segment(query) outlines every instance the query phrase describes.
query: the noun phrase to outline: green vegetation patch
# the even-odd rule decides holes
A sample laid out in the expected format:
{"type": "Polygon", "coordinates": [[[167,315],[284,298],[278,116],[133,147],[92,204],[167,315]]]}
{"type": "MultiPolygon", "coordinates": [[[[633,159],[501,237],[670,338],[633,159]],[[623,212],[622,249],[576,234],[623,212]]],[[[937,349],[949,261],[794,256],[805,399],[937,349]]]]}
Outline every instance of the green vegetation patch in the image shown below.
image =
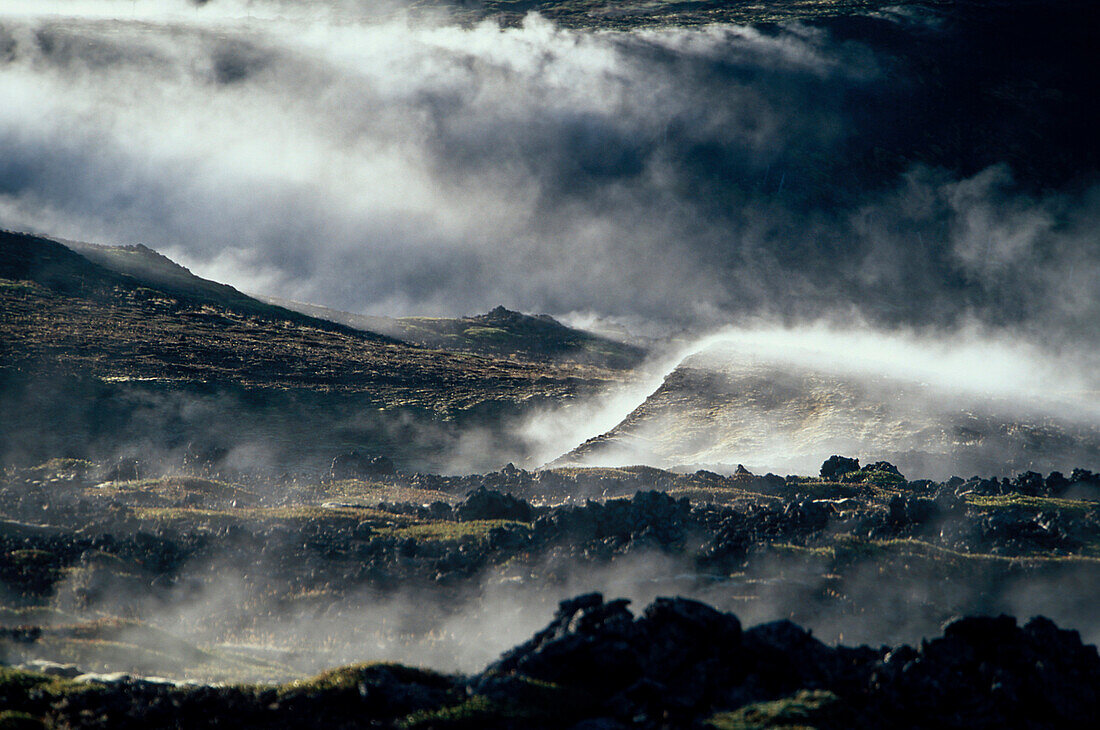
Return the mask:
{"type": "Polygon", "coordinates": [[[494,340],[498,341],[510,339],[517,337],[519,335],[499,327],[477,326],[479,327],[469,327],[463,331],[463,335],[470,338],[494,340]]]}
{"type": "Polygon", "coordinates": [[[159,526],[215,528],[251,522],[258,525],[296,527],[306,524],[326,525],[330,527],[354,527],[365,521],[373,527],[391,527],[412,521],[409,517],[383,512],[372,508],[348,506],[330,507],[307,505],[292,505],[268,508],[248,508],[228,510],[189,508],[170,508],[154,507],[133,509],[134,516],[144,522],[150,522],[159,526]]]}
{"type": "Polygon", "coordinates": [[[787,487],[787,494],[791,497],[818,499],[840,499],[866,497],[871,490],[866,483],[844,483],[816,480],[806,480],[787,487]]]}
{"type": "Polygon", "coordinates": [[[583,692],[523,676],[509,677],[508,697],[507,701],[498,701],[483,695],[475,695],[458,704],[411,714],[398,725],[409,730],[423,730],[438,728],[480,730],[491,727],[521,727],[549,725],[567,727],[581,720],[592,705],[592,699],[583,692]]]}
{"type": "Polygon", "coordinates": [[[459,704],[442,708],[414,713],[399,723],[398,727],[408,730],[424,730],[437,728],[478,730],[487,726],[492,722],[501,720],[505,714],[504,709],[483,695],[476,695],[459,704]]]}
{"type": "Polygon", "coordinates": [[[786,572],[791,575],[807,570],[815,575],[823,569],[830,574],[843,576],[853,569],[858,571],[868,567],[883,575],[899,576],[912,575],[923,579],[934,576],[947,580],[966,581],[1016,571],[1044,570],[1072,566],[1094,570],[1100,567],[1100,559],[1089,555],[1052,556],[1048,555],[1010,556],[961,552],[913,538],[875,540],[849,535],[841,535],[827,543],[812,545],[779,543],[769,546],[769,554],[782,561],[786,572]]]}
{"type": "Polygon", "coordinates": [[[841,481],[845,483],[854,483],[871,485],[880,489],[895,490],[903,488],[907,483],[906,479],[900,474],[888,470],[865,467],[860,470],[848,473],[841,477],[841,481]]]}
{"type": "Polygon", "coordinates": [[[349,479],[332,482],[324,485],[323,492],[325,499],[337,499],[351,501],[364,501],[374,504],[381,502],[407,502],[415,504],[426,504],[438,501],[452,503],[458,500],[456,495],[441,491],[372,481],[365,479],[349,479]]]}
{"type": "Polygon", "coordinates": [[[497,528],[530,531],[530,526],[525,523],[511,520],[476,520],[463,522],[438,521],[412,525],[395,529],[390,533],[396,538],[411,538],[422,541],[458,541],[472,539],[479,540],[486,540],[492,530],[497,528]]]}
{"type": "Polygon", "coordinates": [[[373,685],[394,681],[405,684],[416,684],[443,689],[449,689],[453,680],[448,676],[435,671],[386,662],[373,662],[345,666],[326,671],[316,676],[283,684],[275,688],[280,699],[300,694],[353,690],[358,692],[361,685],[373,685]]]}
{"type": "Polygon", "coordinates": [[[23,295],[46,296],[51,296],[50,290],[43,286],[35,282],[27,280],[17,280],[0,278],[0,293],[7,294],[23,295]]]}
{"type": "Polygon", "coordinates": [[[710,503],[724,505],[731,505],[738,500],[748,498],[760,498],[760,494],[739,489],[717,487],[711,488],[697,486],[695,487],[675,487],[668,490],[668,494],[677,498],[688,497],[693,503],[710,503]]]}
{"type": "Polygon", "coordinates": [[[74,472],[83,473],[95,469],[97,465],[90,461],[81,459],[69,458],[53,458],[43,463],[26,470],[30,473],[47,474],[57,474],[63,472],[74,472]]]}
{"type": "Polygon", "coordinates": [[[16,712],[44,713],[52,702],[67,695],[87,691],[91,685],[79,683],[37,672],[19,670],[0,665],[0,707],[16,712]]]}
{"type": "Polygon", "coordinates": [[[978,508],[995,510],[1000,509],[1025,509],[1033,511],[1062,510],[1083,512],[1094,508],[1098,505],[1093,502],[1047,497],[1028,496],[1017,493],[986,496],[980,495],[967,495],[965,498],[968,504],[978,508]]]}
{"type": "Polygon", "coordinates": [[[110,500],[112,504],[124,505],[130,507],[189,507],[205,509],[223,509],[254,506],[260,501],[256,495],[235,485],[208,479],[193,477],[166,477],[157,479],[107,482],[86,489],[85,494],[97,499],[110,500]]]}
{"type": "Polygon", "coordinates": [[[0,607],[0,626],[21,626],[66,623],[72,623],[76,620],[73,615],[49,606],[27,606],[25,607],[0,607]]]}
{"type": "Polygon", "coordinates": [[[821,690],[802,690],[795,694],[778,700],[751,704],[731,712],[719,713],[710,719],[706,725],[715,730],[792,730],[811,729],[823,724],[831,726],[842,718],[840,699],[832,692],[821,690]]]}
{"type": "Polygon", "coordinates": [[[4,710],[0,712],[0,730],[44,730],[47,726],[43,720],[28,713],[18,711],[4,710]]]}

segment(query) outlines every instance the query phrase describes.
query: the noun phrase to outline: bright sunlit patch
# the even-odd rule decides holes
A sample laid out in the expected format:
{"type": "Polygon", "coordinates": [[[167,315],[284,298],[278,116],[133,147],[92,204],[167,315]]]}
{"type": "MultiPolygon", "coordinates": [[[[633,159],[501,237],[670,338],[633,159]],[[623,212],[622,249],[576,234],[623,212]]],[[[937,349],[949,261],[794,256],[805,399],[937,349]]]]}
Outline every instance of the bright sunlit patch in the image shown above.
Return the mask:
{"type": "Polygon", "coordinates": [[[704,338],[690,347],[685,355],[704,354],[716,360],[723,358],[781,364],[836,374],[907,381],[937,389],[1000,397],[1047,399],[1081,398],[1097,386],[1094,376],[1078,361],[1005,334],[997,335],[972,328],[949,332],[877,331],[869,328],[849,329],[819,324],[788,328],[730,328],[704,338]]]}

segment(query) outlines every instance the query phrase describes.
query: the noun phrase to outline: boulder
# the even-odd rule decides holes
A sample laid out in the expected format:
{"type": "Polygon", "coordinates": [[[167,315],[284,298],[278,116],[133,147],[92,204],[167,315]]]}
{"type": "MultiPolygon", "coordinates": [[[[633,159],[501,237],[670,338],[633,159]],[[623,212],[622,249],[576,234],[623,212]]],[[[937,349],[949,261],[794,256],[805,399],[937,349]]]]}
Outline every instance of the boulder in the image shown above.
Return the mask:
{"type": "Polygon", "coordinates": [[[513,520],[527,522],[533,521],[534,511],[531,505],[526,501],[501,492],[481,487],[469,493],[464,501],[458,505],[454,512],[460,521],[481,520],[513,520]]]}
{"type": "Polygon", "coordinates": [[[820,471],[820,476],[825,479],[832,480],[838,479],[846,474],[860,470],[858,459],[850,458],[837,455],[833,455],[822,464],[820,471]]]}

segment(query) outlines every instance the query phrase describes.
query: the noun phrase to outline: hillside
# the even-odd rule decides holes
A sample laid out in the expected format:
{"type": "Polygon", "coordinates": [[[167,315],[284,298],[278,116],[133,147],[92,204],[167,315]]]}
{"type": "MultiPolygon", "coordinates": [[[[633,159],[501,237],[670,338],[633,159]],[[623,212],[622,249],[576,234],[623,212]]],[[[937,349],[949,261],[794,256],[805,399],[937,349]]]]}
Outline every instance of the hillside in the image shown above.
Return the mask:
{"type": "Polygon", "coordinates": [[[452,436],[452,426],[420,429],[416,422],[491,425],[534,404],[561,401],[619,380],[623,374],[578,364],[529,363],[428,350],[258,302],[230,288],[202,280],[145,249],[90,250],[140,279],[102,266],[49,239],[6,233],[0,239],[0,356],[3,406],[10,415],[4,428],[10,459],[22,452],[84,455],[113,441],[112,450],[135,448],[133,438],[145,448],[170,451],[197,439],[225,449],[244,442],[279,452],[281,459],[338,452],[341,448],[394,449],[411,454],[419,443],[429,461],[452,436]],[[68,434],[48,426],[59,418],[73,425],[68,434]],[[174,401],[168,409],[151,408],[152,402],[174,401]]]}
{"type": "Polygon", "coordinates": [[[686,360],[668,375],[660,387],[613,429],[582,444],[553,463],[600,465],[646,463],[662,467],[739,463],[790,473],[808,469],[835,453],[859,453],[896,463],[905,471],[916,471],[939,478],[986,473],[996,469],[1047,470],[1100,462],[1100,429],[1087,419],[1071,417],[1072,409],[1056,410],[1002,399],[969,397],[941,392],[923,383],[885,376],[875,378],[857,377],[807,365],[789,366],[723,352],[705,352],[686,360]]]}
{"type": "MultiPolygon", "coordinates": [[[[140,286],[156,290],[180,300],[211,305],[254,316],[301,323],[322,329],[343,331],[343,327],[335,327],[332,320],[313,316],[271,303],[264,302],[240,292],[231,286],[202,278],[163,255],[144,245],[111,246],[71,241],[58,241],[91,262],[111,271],[133,279],[140,286]]],[[[386,338],[363,330],[363,336],[381,339],[386,338]]]]}
{"type": "Polygon", "coordinates": [[[645,350],[635,345],[617,341],[567,326],[547,315],[529,315],[499,306],[485,314],[456,318],[428,317],[385,317],[353,314],[314,305],[261,296],[263,301],[312,316],[333,321],[351,327],[379,333],[410,343],[429,348],[515,358],[588,364],[617,369],[629,369],[640,364],[645,356],[645,350]]]}

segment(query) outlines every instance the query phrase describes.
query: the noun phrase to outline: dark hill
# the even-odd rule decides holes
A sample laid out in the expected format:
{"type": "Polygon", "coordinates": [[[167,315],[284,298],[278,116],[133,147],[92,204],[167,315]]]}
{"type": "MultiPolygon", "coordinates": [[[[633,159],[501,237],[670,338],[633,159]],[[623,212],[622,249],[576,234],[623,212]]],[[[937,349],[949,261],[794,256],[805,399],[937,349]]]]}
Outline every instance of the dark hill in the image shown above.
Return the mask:
{"type": "MultiPolygon", "coordinates": [[[[295,322],[343,332],[344,327],[325,319],[315,317],[280,306],[264,302],[242,293],[231,286],[196,276],[191,271],[145,245],[110,246],[62,240],[62,244],[90,261],[118,274],[131,278],[140,285],[185,301],[207,303],[246,314],[295,322]]],[[[370,339],[391,339],[362,328],[354,328],[370,339]]]]}
{"type": "Polygon", "coordinates": [[[646,354],[641,348],[602,337],[566,326],[549,315],[529,315],[499,306],[484,314],[454,319],[418,317],[408,317],[397,320],[405,340],[426,346],[503,355],[519,354],[549,360],[563,360],[596,364],[618,368],[630,368],[639,364],[646,354]]]}
{"type": "Polygon", "coordinates": [[[643,348],[565,325],[547,314],[529,315],[499,306],[485,314],[456,318],[428,317],[405,317],[397,318],[361,315],[270,297],[258,297],[264,301],[312,316],[331,320],[351,327],[378,332],[413,344],[435,349],[548,361],[576,362],[620,369],[632,368],[641,363],[646,353],[643,348]]]}
{"type": "Polygon", "coordinates": [[[33,282],[57,291],[76,294],[83,293],[104,292],[115,286],[134,285],[133,281],[90,260],[52,240],[26,234],[0,230],[0,278],[16,281],[33,282]]]}
{"type": "MultiPolygon", "coordinates": [[[[349,332],[349,327],[260,301],[244,294],[230,286],[198,277],[185,268],[144,245],[110,246],[58,240],[13,231],[0,231],[0,278],[37,283],[57,292],[82,296],[105,297],[142,291],[145,297],[157,292],[189,305],[212,305],[245,315],[292,322],[332,331],[349,332]]],[[[370,340],[393,341],[390,337],[359,330],[356,335],[370,340]]]]}
{"type": "MultiPolygon", "coordinates": [[[[231,288],[201,279],[145,248],[91,250],[95,257],[120,269],[112,270],[48,239],[10,232],[0,234],[0,408],[5,415],[0,431],[0,459],[13,463],[59,453],[76,458],[122,452],[173,453],[198,440],[217,451],[244,448],[262,452],[266,462],[302,465],[353,449],[392,454],[413,465],[444,464],[463,427],[494,428],[526,407],[570,397],[620,378],[623,374],[585,365],[526,362],[429,350],[253,300],[231,288]]],[[[524,458],[523,453],[480,454],[486,467],[524,458]]],[[[502,434],[497,444],[517,446],[502,434]]]]}

